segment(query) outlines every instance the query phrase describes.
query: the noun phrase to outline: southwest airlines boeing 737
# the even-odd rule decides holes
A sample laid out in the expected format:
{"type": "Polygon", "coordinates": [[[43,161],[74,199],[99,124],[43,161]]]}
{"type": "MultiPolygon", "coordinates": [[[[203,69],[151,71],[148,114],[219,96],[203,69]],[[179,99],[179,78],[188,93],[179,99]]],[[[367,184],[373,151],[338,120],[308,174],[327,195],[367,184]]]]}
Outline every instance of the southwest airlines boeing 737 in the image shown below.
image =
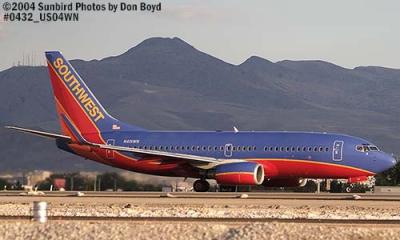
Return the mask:
{"type": "Polygon", "coordinates": [[[235,130],[231,132],[211,131],[152,131],[124,123],[110,116],[71,65],[58,51],[46,52],[49,75],[53,90],[56,107],[62,133],[58,134],[16,127],[6,127],[12,129],[54,139],[58,148],[82,157],[115,167],[141,173],[165,176],[171,176],[197,179],[193,186],[195,191],[208,191],[209,187],[208,179],[214,179],[221,185],[298,186],[308,178],[322,178],[347,179],[351,182],[362,181],[395,165],[396,161],[391,155],[381,151],[373,144],[361,138],[339,134],[304,132],[244,132],[235,130]]]}

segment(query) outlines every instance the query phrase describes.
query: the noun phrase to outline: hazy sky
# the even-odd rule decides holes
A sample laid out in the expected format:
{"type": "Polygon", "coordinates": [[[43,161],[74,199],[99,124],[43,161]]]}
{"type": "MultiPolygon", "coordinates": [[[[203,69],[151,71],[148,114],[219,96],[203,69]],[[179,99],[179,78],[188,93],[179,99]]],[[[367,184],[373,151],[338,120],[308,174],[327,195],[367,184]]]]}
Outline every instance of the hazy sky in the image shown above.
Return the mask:
{"type": "MultiPolygon", "coordinates": [[[[195,0],[168,0],[162,2],[162,13],[143,13],[139,12],[119,13],[81,13],[79,23],[5,23],[0,20],[0,70],[6,69],[22,59],[23,54],[35,55],[36,62],[45,61],[42,53],[46,50],[60,50],[70,59],[99,59],[112,55],[119,55],[149,37],[177,37],[181,38],[200,50],[234,64],[239,64],[254,54],[273,61],[289,59],[293,60],[316,59],[328,61],[349,68],[362,65],[376,65],[396,68],[400,68],[400,0],[337,0],[333,1],[315,0],[250,0],[195,0]]],[[[140,2],[127,0],[126,2],[140,2]]]]}

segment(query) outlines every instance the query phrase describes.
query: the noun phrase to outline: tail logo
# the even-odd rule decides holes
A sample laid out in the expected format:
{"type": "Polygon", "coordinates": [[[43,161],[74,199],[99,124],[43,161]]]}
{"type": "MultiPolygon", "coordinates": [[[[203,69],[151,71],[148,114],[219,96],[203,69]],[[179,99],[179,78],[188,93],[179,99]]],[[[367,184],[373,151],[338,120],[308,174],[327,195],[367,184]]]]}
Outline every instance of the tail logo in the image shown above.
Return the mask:
{"type": "Polygon", "coordinates": [[[69,66],[65,64],[63,58],[57,57],[53,63],[53,65],[57,71],[59,75],[65,83],[68,88],[75,97],[86,112],[95,122],[99,122],[98,121],[105,118],[104,114],[92,99],[85,88],[81,86],[81,85],[74,73],[70,71],[69,66]]]}

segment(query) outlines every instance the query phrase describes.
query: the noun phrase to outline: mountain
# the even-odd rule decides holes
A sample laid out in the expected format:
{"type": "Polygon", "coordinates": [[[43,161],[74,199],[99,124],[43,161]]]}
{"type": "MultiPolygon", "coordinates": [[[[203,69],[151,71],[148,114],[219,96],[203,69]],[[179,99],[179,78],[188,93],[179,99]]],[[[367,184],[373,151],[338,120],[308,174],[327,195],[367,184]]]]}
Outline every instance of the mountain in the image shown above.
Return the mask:
{"type": "MultiPolygon", "coordinates": [[[[400,94],[400,70],[380,67],[358,67],[354,69],[348,69],[324,61],[283,61],[275,63],[254,55],[239,65],[232,65],[198,50],[189,44],[178,38],[150,38],[120,55],[92,61],[72,60],[71,62],[109,112],[121,120],[150,129],[167,130],[231,130],[233,125],[242,130],[296,130],[340,132],[367,138],[389,152],[399,153],[397,146],[400,142],[400,94]]],[[[21,66],[0,71],[0,125],[16,125],[58,132],[58,124],[55,114],[54,104],[46,68],[21,66]]],[[[0,169],[5,170],[45,169],[58,170],[109,169],[70,154],[59,151],[51,141],[17,133],[0,128],[0,149],[3,154],[0,158],[0,169]]]]}

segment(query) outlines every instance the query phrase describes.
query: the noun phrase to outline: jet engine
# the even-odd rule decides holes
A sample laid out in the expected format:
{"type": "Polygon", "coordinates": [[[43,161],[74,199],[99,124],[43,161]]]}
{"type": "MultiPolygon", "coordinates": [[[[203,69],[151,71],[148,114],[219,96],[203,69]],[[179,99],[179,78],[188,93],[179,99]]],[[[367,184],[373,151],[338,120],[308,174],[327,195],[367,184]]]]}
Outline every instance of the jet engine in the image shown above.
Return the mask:
{"type": "Polygon", "coordinates": [[[348,183],[352,184],[353,183],[357,183],[364,182],[368,180],[368,177],[366,176],[360,176],[358,177],[352,177],[348,178],[348,183]]]}
{"type": "Polygon", "coordinates": [[[218,184],[229,185],[258,185],[264,183],[264,169],[262,165],[257,163],[251,162],[239,162],[235,163],[228,163],[216,166],[214,176],[218,184]]]}
{"type": "Polygon", "coordinates": [[[288,178],[284,179],[273,179],[265,180],[262,185],[266,187],[302,187],[306,185],[307,181],[307,179],[301,178],[288,178]]]}

